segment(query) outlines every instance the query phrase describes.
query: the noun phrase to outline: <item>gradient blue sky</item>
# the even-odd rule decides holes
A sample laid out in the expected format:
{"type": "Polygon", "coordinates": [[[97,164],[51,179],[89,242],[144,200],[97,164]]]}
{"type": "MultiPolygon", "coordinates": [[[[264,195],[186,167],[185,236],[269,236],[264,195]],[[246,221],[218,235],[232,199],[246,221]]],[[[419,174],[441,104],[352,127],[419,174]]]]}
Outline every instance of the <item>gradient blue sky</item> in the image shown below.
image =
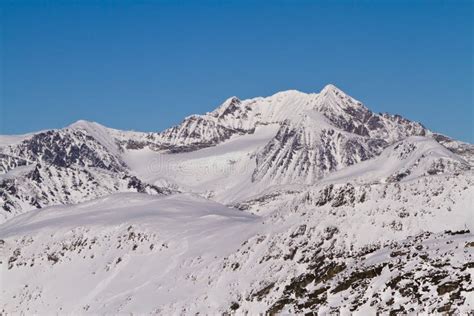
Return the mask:
{"type": "Polygon", "coordinates": [[[63,127],[79,119],[92,120],[114,128],[148,131],[158,131],[181,121],[188,114],[209,112],[232,94],[242,98],[270,95],[280,90],[295,89],[307,92],[318,92],[326,83],[333,83],[377,112],[397,113],[422,123],[434,130],[465,141],[474,142],[473,111],[473,1],[164,1],[3,1],[1,3],[0,134],[23,133],[42,129],[63,127]]]}

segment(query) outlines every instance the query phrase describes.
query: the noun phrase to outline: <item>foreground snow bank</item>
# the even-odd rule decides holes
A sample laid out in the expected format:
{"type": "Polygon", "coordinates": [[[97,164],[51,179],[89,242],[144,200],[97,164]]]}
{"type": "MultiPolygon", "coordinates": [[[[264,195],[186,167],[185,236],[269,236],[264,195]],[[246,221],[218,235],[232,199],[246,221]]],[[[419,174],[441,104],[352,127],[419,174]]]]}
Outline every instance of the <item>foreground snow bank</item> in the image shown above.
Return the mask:
{"type": "Polygon", "coordinates": [[[241,243],[255,233],[260,221],[258,217],[191,195],[176,195],[162,198],[143,194],[114,194],[108,197],[72,206],[56,206],[18,216],[0,226],[0,245],[2,253],[2,265],[0,294],[3,309],[12,312],[18,311],[43,313],[50,312],[118,311],[151,312],[160,305],[172,305],[188,297],[195,297],[210,291],[206,280],[196,280],[193,276],[193,271],[211,269],[214,261],[236,251],[241,243]]]}

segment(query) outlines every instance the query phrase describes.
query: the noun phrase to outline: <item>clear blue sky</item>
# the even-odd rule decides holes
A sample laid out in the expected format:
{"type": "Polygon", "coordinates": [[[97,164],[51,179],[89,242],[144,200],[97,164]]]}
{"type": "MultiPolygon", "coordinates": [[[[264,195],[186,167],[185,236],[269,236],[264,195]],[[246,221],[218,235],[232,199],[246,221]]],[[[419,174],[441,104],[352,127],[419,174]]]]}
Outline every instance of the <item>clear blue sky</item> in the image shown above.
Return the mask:
{"type": "Polygon", "coordinates": [[[63,127],[79,119],[92,120],[114,128],[148,131],[159,131],[179,122],[187,115],[212,110],[228,97],[234,95],[243,98],[269,95],[280,90],[295,89],[307,92],[318,92],[326,83],[333,83],[377,112],[398,113],[410,119],[420,121],[430,129],[473,143],[473,1],[182,1],[14,1],[2,0],[0,21],[1,33],[1,107],[0,134],[23,133],[42,129],[63,127]]]}

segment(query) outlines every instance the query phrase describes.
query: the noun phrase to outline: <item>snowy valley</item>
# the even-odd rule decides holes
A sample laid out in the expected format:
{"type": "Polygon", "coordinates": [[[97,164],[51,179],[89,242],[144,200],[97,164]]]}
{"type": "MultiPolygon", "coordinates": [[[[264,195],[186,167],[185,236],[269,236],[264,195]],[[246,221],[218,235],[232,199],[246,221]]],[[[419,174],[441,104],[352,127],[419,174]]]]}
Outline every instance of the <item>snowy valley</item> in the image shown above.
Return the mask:
{"type": "Polygon", "coordinates": [[[65,128],[17,136],[0,136],[0,312],[5,313],[134,313],[183,314],[323,314],[468,313],[474,311],[474,145],[457,141],[397,115],[375,113],[361,103],[333,85],[327,85],[318,93],[304,93],[292,90],[246,100],[231,97],[211,113],[188,116],[178,125],[161,132],[147,133],[112,129],[93,122],[79,121],[65,128]]]}

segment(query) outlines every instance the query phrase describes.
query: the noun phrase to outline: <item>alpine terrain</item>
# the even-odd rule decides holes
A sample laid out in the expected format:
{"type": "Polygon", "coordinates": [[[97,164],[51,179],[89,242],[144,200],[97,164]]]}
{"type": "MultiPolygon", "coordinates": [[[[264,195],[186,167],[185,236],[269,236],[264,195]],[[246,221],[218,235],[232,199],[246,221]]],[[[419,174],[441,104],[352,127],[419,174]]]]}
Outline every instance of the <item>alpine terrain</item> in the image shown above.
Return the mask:
{"type": "Polygon", "coordinates": [[[304,93],[292,90],[246,100],[231,97],[210,113],[188,116],[178,125],[161,132],[147,133],[112,129],[93,122],[79,121],[62,129],[48,130],[30,134],[0,137],[0,314],[95,313],[222,314],[350,314],[447,313],[466,314],[474,312],[474,145],[457,141],[398,115],[376,113],[333,85],[327,85],[318,93],[304,93]]]}

